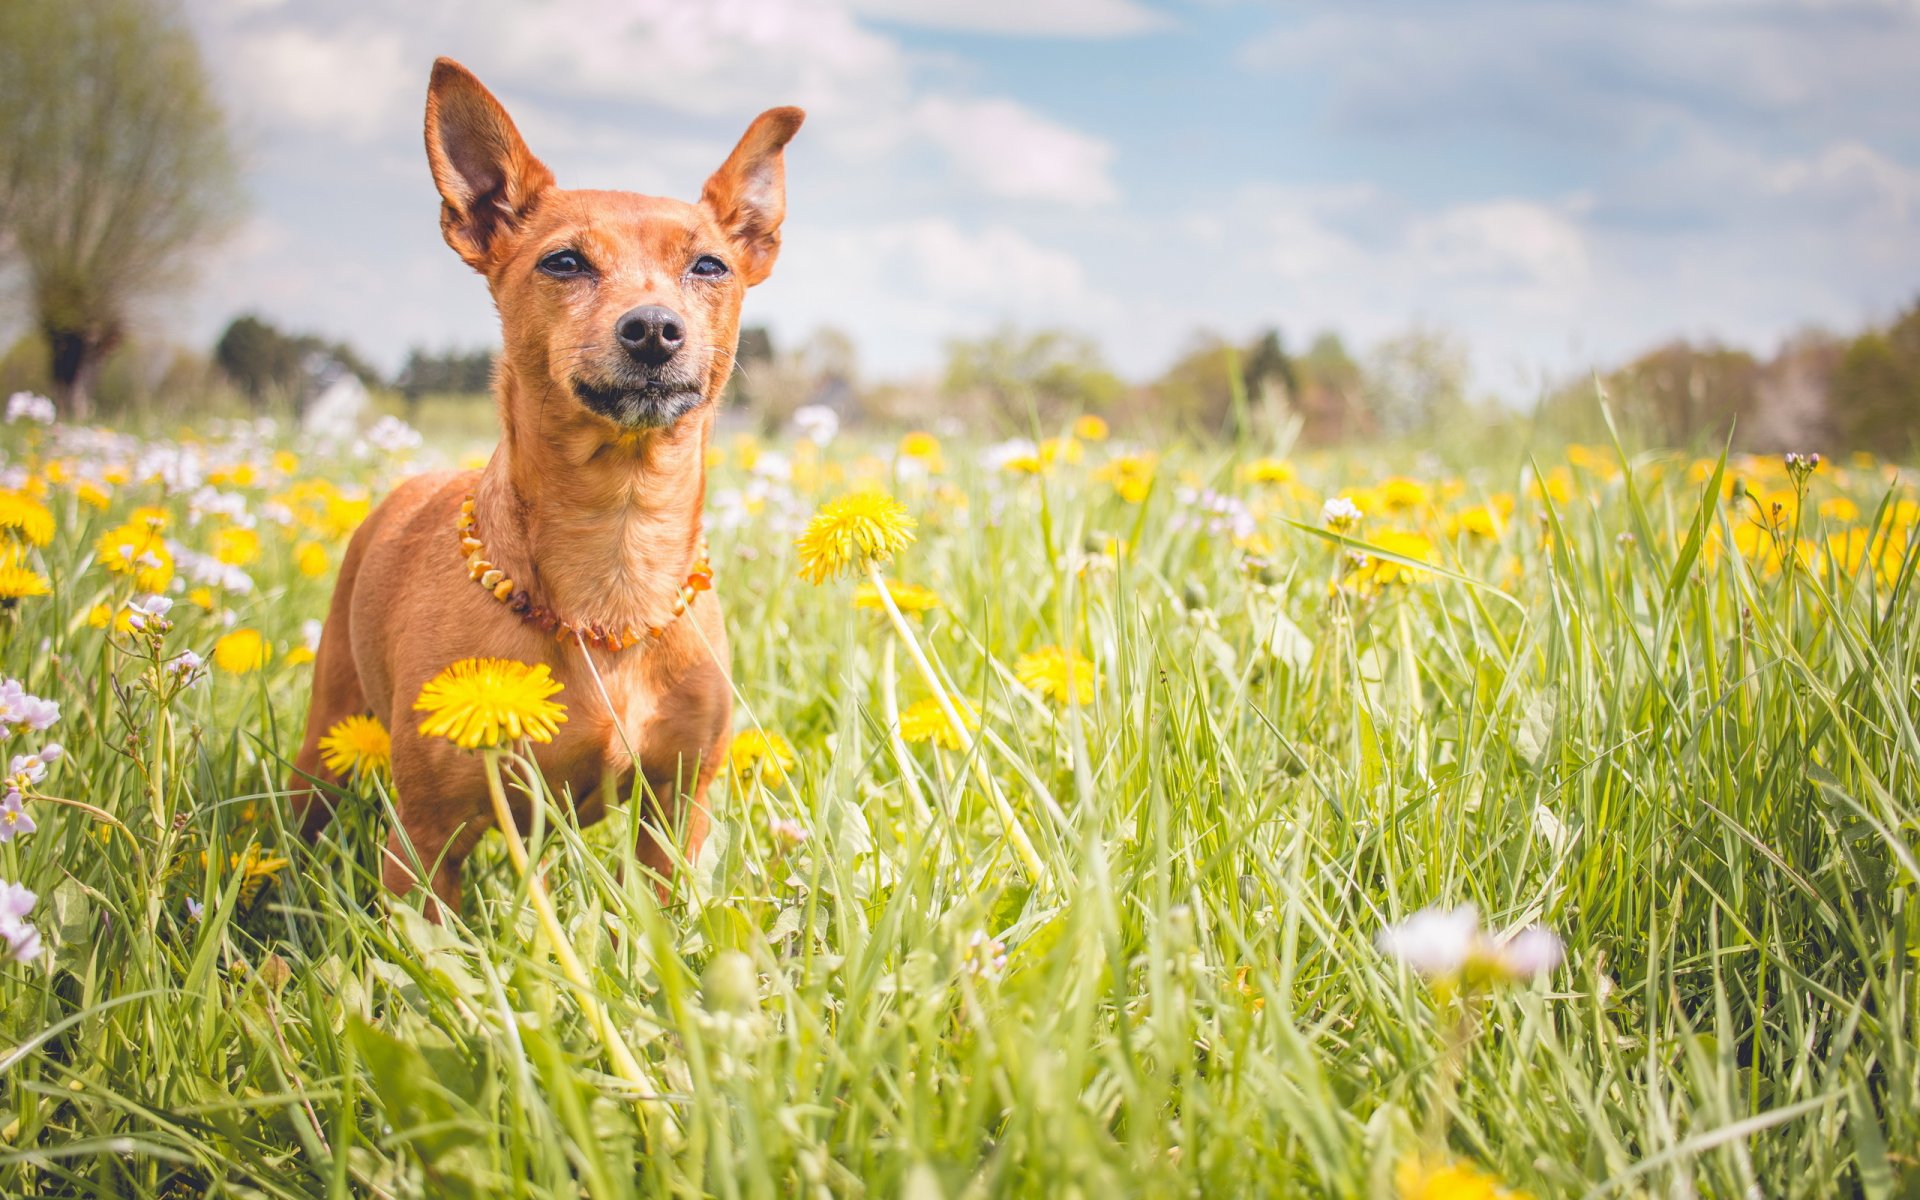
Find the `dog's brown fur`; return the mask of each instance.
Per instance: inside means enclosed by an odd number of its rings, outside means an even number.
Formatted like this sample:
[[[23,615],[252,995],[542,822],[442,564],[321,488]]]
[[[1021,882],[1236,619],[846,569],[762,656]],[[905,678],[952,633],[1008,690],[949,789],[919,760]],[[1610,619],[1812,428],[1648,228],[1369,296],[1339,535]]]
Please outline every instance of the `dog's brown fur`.
[[[784,207],[783,148],[804,119],[798,108],[771,109],[756,119],[695,204],[620,192],[562,190],[524,143],[504,109],[466,68],[442,58],[431,73],[425,136],[447,243],[489,282],[505,340],[494,384],[504,436],[483,471],[419,476],[400,485],[352,537],[318,648],[312,701],[292,789],[295,816],[313,837],[333,813],[318,742],[335,722],[369,712],[390,729],[398,823],[385,853],[384,881],[399,894],[412,889],[416,854],[441,905],[459,905],[461,864],[493,820],[478,756],[419,734],[412,704],[427,681],[458,659],[488,655],[551,665],[568,718],[536,757],[551,786],[570,788],[582,823],[600,818],[608,795],[628,793],[636,760],[655,804],[637,857],[664,879],[681,853],[695,858],[709,825],[706,792],[730,740],[731,688],[727,642],[718,597],[706,592],[659,638],[613,654],[539,632],[469,578],[455,531],[460,502],[471,493],[488,558],[564,619],[623,630],[662,623],[698,554],[706,452],[720,393],[732,368],[743,291],[767,277],[777,254]],[[662,304],[685,317],[686,345],[658,374],[683,393],[628,391],[620,421],[589,407],[574,388],[630,385],[638,369],[615,340],[614,323],[637,305]],[[594,269],[591,278],[552,278],[540,265],[560,249],[574,250]],[[730,269],[723,279],[694,278],[690,263],[715,255]],[[513,798],[516,823],[530,820],[522,799]],[[672,830],[684,831],[684,849],[672,848]]]

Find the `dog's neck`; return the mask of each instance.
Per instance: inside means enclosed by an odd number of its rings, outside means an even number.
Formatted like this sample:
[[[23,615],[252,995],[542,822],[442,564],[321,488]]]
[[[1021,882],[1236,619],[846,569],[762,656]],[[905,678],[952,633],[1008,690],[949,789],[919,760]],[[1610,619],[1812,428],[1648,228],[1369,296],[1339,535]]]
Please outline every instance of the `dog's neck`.
[[[542,428],[516,428],[511,419],[476,487],[474,514],[489,557],[537,602],[570,622],[640,630],[666,623],[699,553],[705,481],[705,455],[716,405],[710,402],[668,428],[635,431],[609,442],[603,424],[552,401],[540,406]],[[502,413],[528,411],[502,395]],[[510,373],[502,371],[501,389],[518,386]]]

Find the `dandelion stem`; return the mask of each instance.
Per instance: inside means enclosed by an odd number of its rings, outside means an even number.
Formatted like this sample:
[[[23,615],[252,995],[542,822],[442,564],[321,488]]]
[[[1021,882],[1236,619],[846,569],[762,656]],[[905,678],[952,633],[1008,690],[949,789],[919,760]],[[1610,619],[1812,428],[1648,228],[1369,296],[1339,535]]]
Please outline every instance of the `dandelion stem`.
[[[1032,881],[1043,889],[1050,888],[1050,878],[1031,840],[979,754],[977,739],[967,728],[911,629],[895,603],[877,564],[870,560],[867,565],[869,576],[890,619],[931,693],[957,737],[966,744],[968,757],[974,766],[976,775],[1002,823],[1005,835]]]
[[[530,870],[529,860],[504,794],[498,750],[490,748],[481,751],[495,820],[505,840],[510,861],[526,885],[530,903],[565,977],[572,984],[578,1003],[596,1029],[616,1074],[636,1092],[636,1104],[645,1118],[659,1112],[672,1127],[671,1111],[655,1099],[658,1089],[625,1042],[600,999],[557,916],[542,878]]]
[[[881,693],[883,716],[887,724],[889,741],[900,768],[901,776],[914,810],[917,822],[923,827],[931,823],[932,815],[919,786],[912,760],[901,734],[896,679],[896,653],[894,640],[885,641],[882,652]]]

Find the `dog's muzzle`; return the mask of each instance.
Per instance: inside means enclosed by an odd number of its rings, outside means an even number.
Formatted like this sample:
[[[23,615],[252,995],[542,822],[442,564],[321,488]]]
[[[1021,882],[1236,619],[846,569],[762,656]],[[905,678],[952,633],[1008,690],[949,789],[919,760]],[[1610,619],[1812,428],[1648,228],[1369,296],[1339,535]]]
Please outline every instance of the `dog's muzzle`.
[[[678,381],[652,380],[636,385],[597,385],[577,378],[570,381],[574,394],[588,409],[621,425],[637,428],[661,428],[670,426],[705,402],[705,396],[699,389]]]

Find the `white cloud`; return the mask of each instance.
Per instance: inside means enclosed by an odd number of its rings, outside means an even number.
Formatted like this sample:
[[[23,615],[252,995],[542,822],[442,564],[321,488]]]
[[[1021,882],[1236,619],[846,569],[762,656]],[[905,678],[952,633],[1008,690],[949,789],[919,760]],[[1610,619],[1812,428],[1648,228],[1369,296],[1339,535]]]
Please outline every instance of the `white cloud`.
[[[1097,335],[1116,328],[1121,305],[1091,281],[1081,260],[1059,247],[1046,245],[1004,224],[970,228],[942,217],[927,217],[866,227],[812,228],[788,240],[773,281],[748,299],[749,320],[772,320],[787,338],[827,325],[854,336],[867,369],[884,374],[917,373],[937,362],[948,338],[977,334],[1003,323],[1073,327]]]
[[[650,103],[677,112],[719,116],[789,102],[827,113],[855,113],[861,100],[901,95],[909,89],[907,61],[896,42],[861,28],[843,6],[826,0],[726,0],[693,6],[682,0],[555,0],[541,5],[487,0],[480,16],[463,9],[462,23],[471,26],[477,71],[558,94]]]
[[[1777,196],[1814,199],[1839,214],[1905,223],[1920,216],[1920,169],[1905,166],[1856,141],[1846,141],[1829,146],[1811,158],[1789,160],[1773,164],[1763,171],[1768,187]]]
[[[262,114],[299,128],[334,133],[353,140],[366,140],[389,132],[424,98],[424,73],[410,60],[399,37],[391,32],[354,27],[329,34],[297,25],[239,32],[223,50],[218,64],[242,98],[242,111]]]
[[[1005,99],[966,100],[932,95],[922,100],[913,111],[910,128],[923,134],[947,153],[960,172],[990,194],[1019,199],[1051,200],[1078,207],[1113,202],[1119,195],[1108,169],[1114,153],[1110,144],[1047,119],[1021,105]]]
[[[850,0],[850,7],[857,15],[936,29],[1014,35],[1089,37],[1106,37],[1130,35],[1162,28],[1170,22],[1166,15],[1134,0],[975,0],[960,4],[947,0]]]
[[[1296,345],[1318,330],[1337,330],[1363,345],[1418,323],[1462,332],[1473,347],[1482,381],[1510,387],[1515,366],[1563,362],[1595,293],[1590,242],[1576,201],[1549,203],[1512,196],[1422,208],[1371,183],[1308,186],[1247,185],[1193,213],[1181,225],[1188,236],[1172,247],[1143,243],[1133,279],[1118,285],[1125,294],[1151,298],[1129,323],[1160,332],[1155,349],[1172,352],[1165,333],[1209,326],[1242,336],[1267,323],[1279,326]],[[1224,271],[1195,271],[1182,263],[1225,264]]]
[[[1112,199],[1111,145],[1005,96],[956,94],[950,83],[935,94],[917,78],[921,63],[895,39],[862,26],[843,0],[548,0],[471,0],[455,6],[382,7],[371,0],[343,0],[341,7],[234,8],[234,0],[200,0],[198,13],[215,51],[208,56],[233,95],[236,110],[269,125],[395,145],[416,143],[428,64],[441,53],[460,59],[500,94],[543,156],[558,157],[569,145],[587,145],[627,162],[650,146],[704,144],[718,121],[735,137],[755,112],[792,103],[809,110],[808,144],[866,172],[928,144],[945,156],[957,183],[980,194],[1087,206]]]
[[[1414,222],[1407,231],[1406,245],[1420,269],[1467,286],[1489,288],[1512,293],[1532,293],[1545,297],[1579,295],[1589,283],[1587,243],[1583,231],[1566,213],[1536,202],[1513,198],[1454,206]]]

